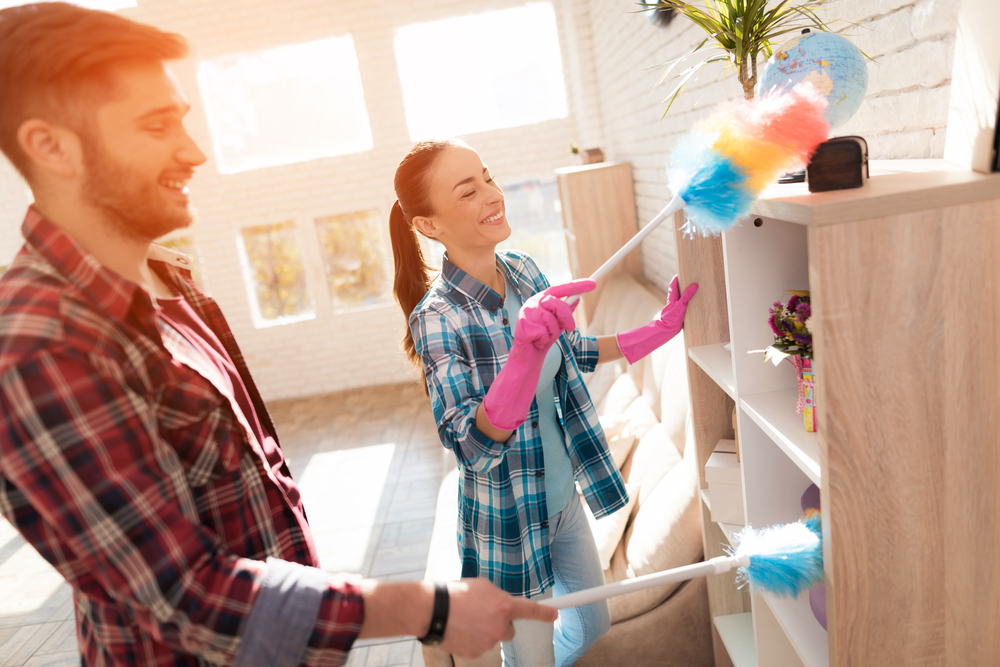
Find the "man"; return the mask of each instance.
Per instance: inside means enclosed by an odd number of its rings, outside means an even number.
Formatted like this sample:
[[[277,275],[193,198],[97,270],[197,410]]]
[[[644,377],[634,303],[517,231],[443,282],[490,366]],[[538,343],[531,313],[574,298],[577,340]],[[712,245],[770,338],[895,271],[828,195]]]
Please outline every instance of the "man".
[[[512,635],[514,617],[553,621],[556,611],[507,596],[483,579],[435,585],[425,582],[380,582],[319,571],[316,552],[296,486],[289,475],[270,419],[219,307],[192,284],[187,258],[151,244],[158,236],[190,224],[187,183],[206,158],[183,128],[189,106],[164,62],[186,55],[183,38],[113,15],[57,2],[0,10],[0,148],[26,179],[36,199],[21,228],[27,241],[0,282],[0,511],[74,587],[79,642],[84,665],[329,665],[342,663],[355,638],[410,634],[436,641],[457,654],[475,656]]]

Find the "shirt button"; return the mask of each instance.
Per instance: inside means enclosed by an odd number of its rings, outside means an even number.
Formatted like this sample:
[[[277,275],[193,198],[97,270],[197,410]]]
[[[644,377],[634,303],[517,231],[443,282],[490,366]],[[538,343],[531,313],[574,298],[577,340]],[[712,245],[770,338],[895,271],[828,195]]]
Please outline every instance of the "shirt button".
[[[539,422],[535,421],[531,423],[533,428],[538,428],[538,423]]]
[[[538,477],[542,477],[544,473],[541,471],[536,471],[535,476]]]
[[[504,318],[502,322],[504,325],[508,325],[508,319]]]
[[[496,305],[492,305],[494,306],[490,306],[490,308],[489,308],[491,312],[496,311],[497,307]]]
[[[542,521],[540,525],[543,529],[548,527],[548,522],[546,521]]]

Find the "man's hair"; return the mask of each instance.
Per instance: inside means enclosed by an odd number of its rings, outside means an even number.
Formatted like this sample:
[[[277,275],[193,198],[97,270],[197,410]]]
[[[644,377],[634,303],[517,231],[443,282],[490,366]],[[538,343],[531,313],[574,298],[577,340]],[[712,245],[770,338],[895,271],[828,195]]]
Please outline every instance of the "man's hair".
[[[30,176],[30,160],[18,143],[17,132],[26,119],[38,118],[82,132],[98,106],[110,98],[114,91],[113,68],[134,63],[154,63],[182,58],[187,54],[187,44],[183,37],[104,11],[92,10],[61,2],[43,2],[0,10],[0,150],[27,180]]]

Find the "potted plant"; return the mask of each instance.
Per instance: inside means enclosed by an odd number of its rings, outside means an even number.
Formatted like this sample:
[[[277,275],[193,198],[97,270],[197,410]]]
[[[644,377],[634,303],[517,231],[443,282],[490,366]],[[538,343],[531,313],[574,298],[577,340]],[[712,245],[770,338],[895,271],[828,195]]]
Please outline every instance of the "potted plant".
[[[683,56],[664,64],[667,68],[658,83],[669,77],[682,64],[687,66],[670,77],[678,82],[666,99],[667,106],[664,117],[693,75],[710,64],[720,62],[724,64],[723,75],[733,68],[742,86],[745,98],[752,99],[757,81],[758,58],[763,50],[766,58],[771,56],[774,47],[785,41],[785,36],[807,28],[830,32],[830,26],[817,16],[815,10],[837,0],[783,0],[768,8],[768,0],[703,0],[699,3],[682,0],[659,0],[659,2],[641,2],[642,11],[671,9],[685,16],[704,30],[708,35]]]

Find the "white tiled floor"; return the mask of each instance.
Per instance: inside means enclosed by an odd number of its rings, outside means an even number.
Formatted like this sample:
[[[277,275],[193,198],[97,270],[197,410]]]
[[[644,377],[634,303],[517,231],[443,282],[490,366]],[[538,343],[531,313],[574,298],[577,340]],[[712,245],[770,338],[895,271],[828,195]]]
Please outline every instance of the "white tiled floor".
[[[432,528],[436,495],[441,480],[443,457],[450,455],[439,443],[427,399],[416,384],[377,387],[311,398],[269,404],[293,476],[299,481],[324,568],[392,580],[420,579],[423,575]],[[0,518],[0,667],[75,667],[79,665],[69,585],[4,521]],[[357,643],[347,664],[353,667],[424,666],[419,644],[410,637]]]

